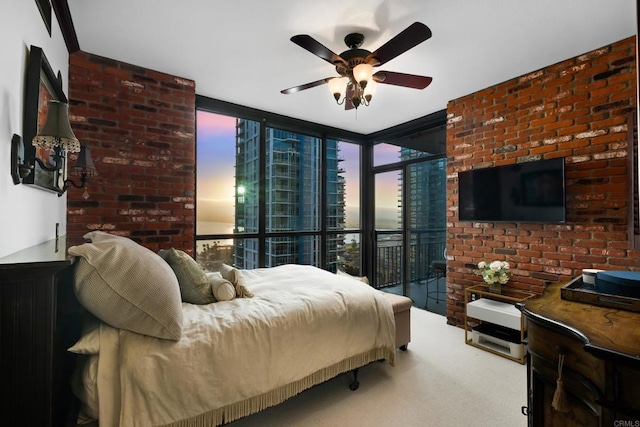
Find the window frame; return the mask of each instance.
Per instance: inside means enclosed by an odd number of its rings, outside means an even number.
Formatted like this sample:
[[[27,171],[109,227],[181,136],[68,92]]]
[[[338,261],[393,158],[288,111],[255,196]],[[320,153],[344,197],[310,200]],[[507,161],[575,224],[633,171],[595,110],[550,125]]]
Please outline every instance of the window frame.
[[[327,228],[326,208],[327,196],[325,191],[327,139],[331,139],[360,145],[360,221],[358,229],[343,229],[342,234],[360,234],[360,267],[362,275],[373,275],[373,264],[371,260],[373,252],[373,200],[372,195],[373,183],[373,146],[377,141],[391,140],[429,129],[446,125],[446,109],[384,130],[367,135],[310,122],[199,95],[196,95],[196,110],[198,110],[260,122],[260,152],[259,229],[257,233],[246,233],[235,235],[194,235],[194,253],[198,241],[234,238],[257,238],[259,242],[259,266],[264,268],[266,260],[266,239],[271,237],[319,235],[320,239],[320,268],[327,268],[327,237],[340,231]],[[321,228],[317,231],[266,232],[266,188],[264,179],[266,168],[266,127],[269,127],[319,138],[321,142]],[[415,163],[425,159],[413,159]],[[195,198],[197,204],[197,186]],[[385,165],[392,168],[395,165]]]
[[[329,265],[327,258],[327,239],[336,233],[351,234],[357,233],[362,234],[361,229],[330,230],[327,225],[327,201],[326,186],[327,164],[326,160],[327,148],[327,140],[332,139],[362,146],[365,142],[363,135],[290,118],[197,95],[196,100],[196,110],[254,121],[260,123],[260,169],[258,207],[258,232],[249,232],[234,234],[195,234],[194,239],[194,246],[200,241],[229,239],[234,238],[258,238],[258,267],[266,267],[266,249],[268,239],[280,237],[289,237],[312,236],[319,238],[319,266],[326,269]],[[320,175],[320,226],[318,230],[273,231],[267,231],[266,192],[266,142],[267,132],[269,128],[317,138],[320,144],[320,159],[319,163]],[[196,187],[196,212],[197,210],[197,185]],[[198,248],[194,247],[195,254]],[[361,248],[361,259],[363,258]]]

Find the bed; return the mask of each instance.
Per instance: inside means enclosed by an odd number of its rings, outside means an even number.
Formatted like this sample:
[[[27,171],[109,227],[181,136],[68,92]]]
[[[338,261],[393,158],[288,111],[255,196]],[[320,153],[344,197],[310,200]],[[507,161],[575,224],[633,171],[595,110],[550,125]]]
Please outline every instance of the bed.
[[[89,233],[90,243],[68,250],[83,264],[76,267],[75,287],[78,299],[95,317],[88,321],[80,340],[69,350],[82,355],[72,383],[73,392],[81,399],[84,411],[100,421],[100,427],[165,425],[174,426],[221,425],[280,403],[308,388],[341,374],[382,359],[393,365],[395,354],[395,327],[392,306],[383,294],[358,280],[306,265],[291,265],[251,270],[228,269],[222,280],[235,279],[236,298],[208,303],[183,302],[180,268],[165,269],[154,257],[123,237]],[[161,277],[173,274],[180,299],[177,312],[171,315],[179,318],[180,331],[163,319],[159,330],[133,331],[149,320],[126,314],[128,303],[136,299],[127,292],[144,286],[121,283],[148,277],[154,272]],[[99,270],[100,281],[112,273],[121,288],[93,305],[87,295],[87,270],[100,269],[102,261],[87,253],[102,245],[97,251],[102,257],[106,251],[118,260]],[[115,296],[116,318],[110,318],[100,311]],[[129,252],[120,250],[122,245],[145,253],[141,265]],[[156,292],[149,298],[158,300],[175,299],[175,291],[169,298]],[[206,273],[210,285],[221,280],[216,273]],[[141,271],[141,267],[155,261],[150,271]],[[113,245],[123,253],[113,254]],[[135,304],[147,301],[148,295]]]

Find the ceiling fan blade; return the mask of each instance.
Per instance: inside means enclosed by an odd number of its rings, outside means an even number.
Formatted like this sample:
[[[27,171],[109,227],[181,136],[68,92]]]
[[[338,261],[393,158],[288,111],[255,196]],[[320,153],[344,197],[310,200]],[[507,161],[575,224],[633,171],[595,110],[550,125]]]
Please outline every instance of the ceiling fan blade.
[[[287,89],[281,90],[282,95],[283,94],[290,94],[294,93],[311,88],[322,85],[322,84],[326,84],[332,77],[328,77],[323,79],[308,83],[301,85],[295,86]]]
[[[374,80],[379,83],[394,85],[417,89],[424,89],[433,81],[432,77],[429,77],[417,75],[385,71],[379,71],[373,75]]]
[[[382,65],[387,62],[428,39],[433,35],[431,31],[424,23],[416,22],[397,35],[368,56],[365,61],[376,66]],[[375,62],[368,62],[374,59]]]
[[[310,52],[324,60],[334,65],[339,63],[346,64],[345,60],[323,45],[310,36],[303,34],[291,37],[291,41]]]

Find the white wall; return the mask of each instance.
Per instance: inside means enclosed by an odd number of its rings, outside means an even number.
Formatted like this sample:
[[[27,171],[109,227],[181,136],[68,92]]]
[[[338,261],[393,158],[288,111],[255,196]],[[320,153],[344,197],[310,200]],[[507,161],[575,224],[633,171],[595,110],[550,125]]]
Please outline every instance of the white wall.
[[[68,96],[68,52],[54,13],[52,11],[52,37],[49,36],[34,0],[2,0],[0,7],[0,199],[0,257],[43,242],[55,238],[55,224],[60,223],[60,235],[66,234],[66,195],[59,197],[55,194],[20,184],[14,186],[10,173],[11,136],[15,133],[22,136],[24,104],[25,78],[29,48],[34,45],[42,48],[55,73],[59,70],[63,77],[63,87]]]

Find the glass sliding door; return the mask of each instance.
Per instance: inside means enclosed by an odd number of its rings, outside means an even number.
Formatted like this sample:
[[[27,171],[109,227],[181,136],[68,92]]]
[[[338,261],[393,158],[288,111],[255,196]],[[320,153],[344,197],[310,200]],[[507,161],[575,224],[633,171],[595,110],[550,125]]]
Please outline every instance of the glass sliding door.
[[[403,262],[404,256],[403,252],[402,211],[402,182],[403,174],[402,170],[387,171],[375,174],[374,213],[374,264],[375,274],[374,287],[379,288],[396,288],[394,293],[404,293],[401,289],[403,285]]]
[[[374,286],[387,292],[408,296],[413,300],[414,306],[427,309],[444,315],[446,310],[446,265],[445,261],[446,227],[446,158],[442,155],[435,155],[429,152],[388,144],[381,143],[374,146],[374,180],[373,184],[374,202],[374,226],[373,253],[375,279]],[[425,148],[442,146],[443,130],[436,132],[426,132],[420,135],[420,143],[413,144]]]
[[[409,292],[416,306],[443,314],[446,306],[446,285],[444,275],[444,268],[446,237],[446,159],[438,159],[409,165],[405,180],[406,190],[406,220],[408,236],[408,282]]]

